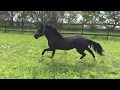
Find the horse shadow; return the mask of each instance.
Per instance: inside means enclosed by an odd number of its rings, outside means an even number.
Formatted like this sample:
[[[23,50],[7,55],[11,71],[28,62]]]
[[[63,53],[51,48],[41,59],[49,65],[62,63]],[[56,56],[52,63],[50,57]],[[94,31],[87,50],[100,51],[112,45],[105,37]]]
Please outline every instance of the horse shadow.
[[[72,79],[76,78],[81,79],[92,79],[101,78],[98,73],[101,71],[101,72],[105,74],[107,72],[109,72],[109,68],[103,64],[102,63],[94,62],[81,62],[77,60],[73,62],[69,63],[71,62],[64,60],[59,60],[59,58],[48,59],[48,58],[46,59],[45,57],[41,57],[41,59],[39,59],[38,66],[36,68],[39,68],[36,70],[42,69],[43,70],[50,75],[46,76],[48,75],[44,75],[44,78],[49,79]],[[41,64],[43,65],[44,63],[44,67],[40,68],[38,67],[40,63],[41,66]],[[39,73],[36,74],[38,77],[40,73],[44,74],[41,72]],[[34,74],[34,69],[33,72]],[[94,74],[95,73],[97,74]],[[73,77],[74,76],[76,77]]]

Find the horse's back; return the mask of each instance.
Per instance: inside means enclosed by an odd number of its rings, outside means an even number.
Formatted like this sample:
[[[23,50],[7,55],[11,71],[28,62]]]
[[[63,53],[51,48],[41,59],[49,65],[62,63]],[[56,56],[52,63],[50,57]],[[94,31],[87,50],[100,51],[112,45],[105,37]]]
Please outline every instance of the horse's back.
[[[75,48],[78,47],[82,48],[87,47],[88,43],[88,39],[78,34],[79,35],[69,36],[71,37],[66,37],[64,38],[72,43],[70,44],[73,44]]]
[[[77,35],[67,36],[69,37],[64,37],[65,39],[75,41],[86,41],[88,39],[82,36],[83,35],[75,34]]]

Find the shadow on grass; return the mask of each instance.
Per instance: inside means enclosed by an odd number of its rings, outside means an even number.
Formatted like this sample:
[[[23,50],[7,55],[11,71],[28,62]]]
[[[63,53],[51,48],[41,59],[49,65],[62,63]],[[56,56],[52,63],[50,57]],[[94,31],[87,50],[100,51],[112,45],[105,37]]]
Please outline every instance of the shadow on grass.
[[[39,59],[38,65],[33,68],[32,72],[34,76],[33,75],[34,80],[36,78],[40,78],[44,79],[42,78],[51,79],[75,79],[73,78],[83,79],[88,78],[86,79],[92,78],[90,79],[98,78],[102,78],[101,74],[100,76],[99,74],[102,72],[104,74],[108,72],[109,72],[109,68],[107,67],[103,64],[101,64],[97,62],[81,62],[77,60],[78,61],[71,61],[71,63],[69,59],[69,61],[56,59],[57,58],[53,59],[48,58],[50,59],[43,57],[41,57],[40,61]],[[41,78],[40,74],[44,75]],[[43,65],[42,67],[40,66]]]

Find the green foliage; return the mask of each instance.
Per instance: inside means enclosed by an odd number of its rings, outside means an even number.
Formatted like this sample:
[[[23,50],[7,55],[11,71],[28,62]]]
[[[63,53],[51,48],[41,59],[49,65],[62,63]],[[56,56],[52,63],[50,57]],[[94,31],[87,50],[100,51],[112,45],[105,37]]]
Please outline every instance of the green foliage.
[[[54,58],[52,59],[48,57],[51,56],[51,52],[46,52],[43,58],[40,53],[46,48],[48,47],[46,38],[44,36],[36,40],[33,36],[35,34],[31,33],[25,33],[21,34],[13,33],[2,33],[1,31],[0,36],[0,77],[1,79],[8,78],[13,78],[38,79],[87,79],[98,79],[96,78],[103,79],[116,78],[120,78],[120,56],[119,58],[120,52],[120,47],[119,49],[120,44],[119,37],[117,41],[116,38],[111,37],[111,39],[109,40],[105,40],[100,37],[87,36],[87,38],[91,39],[101,44],[104,50],[104,55],[106,56],[100,56],[94,52],[97,58],[95,62],[94,61],[91,55],[86,51],[84,52],[87,54],[85,58],[81,61],[79,60],[80,56],[76,51],[75,49],[67,51],[57,50]]]
[[[68,23],[76,23],[77,19],[77,16],[78,12],[76,11],[70,11],[68,12],[69,14],[67,18],[66,18]]]
[[[105,26],[106,28],[115,29],[115,28],[120,22],[120,11],[63,11],[62,15],[61,12],[62,11],[0,11],[0,22],[3,22],[1,23],[0,24],[1,26],[4,25],[3,21],[9,21],[9,25],[12,26],[14,26],[14,22],[24,22],[21,24],[24,24],[26,22],[34,22],[37,27],[40,22],[45,23],[53,23],[51,24],[62,23],[90,23],[92,24],[97,23],[109,23],[114,25],[112,25],[106,26],[105,24]],[[98,28],[94,25],[90,27],[91,29],[94,28]],[[82,17],[81,19],[79,18]],[[18,24],[19,26],[19,23]]]

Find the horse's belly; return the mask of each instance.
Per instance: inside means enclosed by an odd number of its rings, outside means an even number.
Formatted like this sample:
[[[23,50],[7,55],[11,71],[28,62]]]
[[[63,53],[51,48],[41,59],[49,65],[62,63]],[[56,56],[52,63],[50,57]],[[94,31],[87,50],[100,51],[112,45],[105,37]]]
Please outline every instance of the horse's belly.
[[[57,41],[51,42],[49,41],[48,43],[50,48],[62,50],[69,50],[74,48],[73,42],[68,40],[64,40],[66,41],[63,40],[61,41]]]
[[[69,50],[74,48],[75,47],[68,48],[62,47],[64,48],[56,48],[59,50]]]
[[[69,50],[74,48],[73,44],[69,43],[64,43],[62,44],[57,46],[57,49],[65,50]]]

